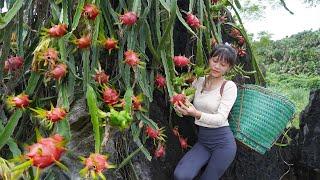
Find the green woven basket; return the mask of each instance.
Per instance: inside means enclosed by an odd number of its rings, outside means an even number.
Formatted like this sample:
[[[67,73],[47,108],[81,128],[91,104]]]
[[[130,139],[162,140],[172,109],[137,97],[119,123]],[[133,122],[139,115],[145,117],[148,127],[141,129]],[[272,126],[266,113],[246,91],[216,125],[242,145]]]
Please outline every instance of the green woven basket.
[[[257,152],[263,154],[270,149],[282,133],[287,124],[293,117],[295,112],[295,105],[285,97],[262,87],[255,85],[247,84],[238,86],[238,95],[229,117],[229,121],[230,127],[236,139]]]

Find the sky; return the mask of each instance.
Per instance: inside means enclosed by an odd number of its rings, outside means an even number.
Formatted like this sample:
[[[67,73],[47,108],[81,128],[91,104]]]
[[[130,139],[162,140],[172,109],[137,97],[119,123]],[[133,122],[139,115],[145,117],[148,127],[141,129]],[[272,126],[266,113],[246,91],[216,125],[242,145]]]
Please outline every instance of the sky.
[[[282,7],[272,8],[267,6],[265,13],[265,18],[254,21],[252,20],[248,20],[244,19],[244,25],[247,31],[254,34],[254,38],[256,38],[257,33],[262,31],[266,31],[272,34],[272,40],[278,40],[305,30],[316,30],[320,29],[320,5],[314,7],[310,7],[309,8],[307,4],[303,4],[302,0],[287,0],[286,2],[287,6],[290,10],[294,12],[294,15],[291,14]]]

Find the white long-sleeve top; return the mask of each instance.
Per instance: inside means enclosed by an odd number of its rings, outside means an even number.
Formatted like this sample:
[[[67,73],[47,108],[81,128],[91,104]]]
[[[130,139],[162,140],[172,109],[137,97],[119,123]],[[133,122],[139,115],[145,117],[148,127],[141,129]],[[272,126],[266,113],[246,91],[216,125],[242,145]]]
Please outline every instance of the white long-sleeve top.
[[[220,94],[220,87],[208,91],[204,90],[201,94],[201,90],[203,86],[204,81],[205,77],[200,77],[192,84],[196,89],[195,95],[193,100],[193,104],[197,110],[202,112],[200,119],[195,118],[195,124],[200,126],[212,128],[216,128],[225,126],[229,126],[228,120],[228,116],[231,109],[236,99],[237,95],[237,86],[233,81],[229,81],[225,84],[222,96]]]

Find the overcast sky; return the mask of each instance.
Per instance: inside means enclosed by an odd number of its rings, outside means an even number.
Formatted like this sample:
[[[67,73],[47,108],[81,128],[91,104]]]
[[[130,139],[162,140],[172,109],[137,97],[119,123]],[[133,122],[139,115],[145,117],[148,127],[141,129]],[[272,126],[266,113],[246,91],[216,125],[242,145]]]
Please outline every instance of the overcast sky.
[[[260,19],[255,21],[244,20],[244,25],[246,29],[249,33],[253,33],[256,34],[261,31],[266,31],[273,34],[272,39],[277,40],[305,30],[311,30],[309,29],[318,30],[320,27],[320,4],[316,7],[309,7],[305,4],[302,3],[302,0],[287,0],[286,2],[289,9],[295,13],[292,15],[282,7],[275,8],[269,7],[266,8],[265,17],[264,19]]]

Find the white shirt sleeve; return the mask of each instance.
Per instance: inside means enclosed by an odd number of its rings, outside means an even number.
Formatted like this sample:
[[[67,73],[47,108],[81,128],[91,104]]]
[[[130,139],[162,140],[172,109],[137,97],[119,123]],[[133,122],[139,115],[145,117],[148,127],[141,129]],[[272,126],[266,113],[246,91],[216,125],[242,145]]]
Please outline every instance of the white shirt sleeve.
[[[201,115],[200,119],[196,119],[198,122],[206,125],[213,128],[223,126],[228,120],[227,118],[232,107],[235,102],[237,95],[237,88],[236,84],[232,81],[228,81],[225,85],[222,95],[220,104],[218,108],[217,113],[212,114],[210,113],[206,113],[202,112]]]

